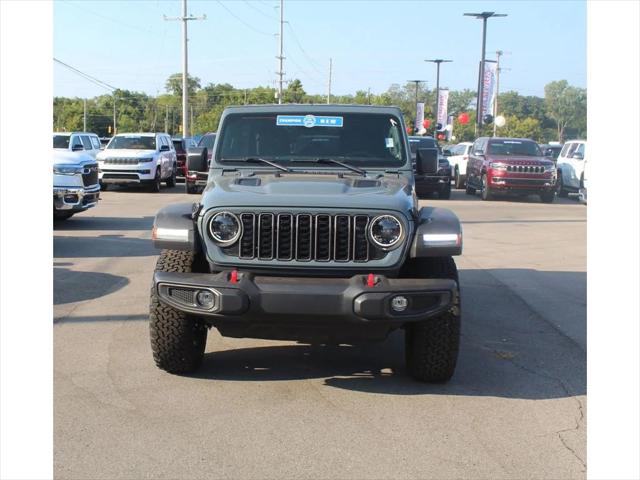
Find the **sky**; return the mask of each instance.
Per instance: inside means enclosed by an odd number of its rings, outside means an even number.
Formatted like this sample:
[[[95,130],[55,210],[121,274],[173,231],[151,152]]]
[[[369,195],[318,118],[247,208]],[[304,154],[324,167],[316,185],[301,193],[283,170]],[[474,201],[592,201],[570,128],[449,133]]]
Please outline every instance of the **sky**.
[[[462,15],[467,12],[495,11],[508,17],[488,19],[486,50],[488,59],[495,59],[495,50],[503,50],[500,91],[514,90],[523,95],[544,96],[544,84],[564,79],[573,85],[586,88],[586,5],[584,1],[514,1],[284,0],[284,26],[285,79],[299,78],[308,93],[326,94],[330,58],[333,59],[332,94],[350,94],[370,88],[373,93],[385,92],[391,84],[404,84],[408,80],[426,80],[428,89],[435,88],[436,67],[424,59],[441,58],[454,60],[441,66],[440,88],[475,89],[481,52],[482,21]],[[182,71],[182,24],[177,21],[166,21],[163,17],[181,16],[181,0],[91,1],[56,0],[54,6],[54,57],[115,87],[155,95],[164,93],[167,76]],[[189,74],[200,78],[202,86],[212,83],[228,83],[236,87],[275,86],[278,54],[279,0],[188,0],[188,13],[197,16],[206,15],[206,21],[189,21]],[[54,62],[54,96],[89,98],[109,92]]]

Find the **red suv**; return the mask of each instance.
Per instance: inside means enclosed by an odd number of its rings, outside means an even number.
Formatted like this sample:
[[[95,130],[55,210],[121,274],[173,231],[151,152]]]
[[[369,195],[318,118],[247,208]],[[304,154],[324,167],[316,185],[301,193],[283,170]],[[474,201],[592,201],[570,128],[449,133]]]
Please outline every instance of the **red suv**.
[[[178,175],[182,177],[186,177],[187,173],[186,160],[187,152],[188,148],[195,146],[195,144],[191,138],[173,138],[172,140],[174,147],[176,151]]]
[[[482,200],[490,200],[497,194],[512,194],[524,196],[533,194],[539,195],[543,203],[550,203],[554,201],[556,185],[556,170],[553,162],[544,156],[537,143],[530,139],[515,138],[481,137],[474,142],[469,157],[467,168],[467,182],[466,193],[473,196],[480,189]]]

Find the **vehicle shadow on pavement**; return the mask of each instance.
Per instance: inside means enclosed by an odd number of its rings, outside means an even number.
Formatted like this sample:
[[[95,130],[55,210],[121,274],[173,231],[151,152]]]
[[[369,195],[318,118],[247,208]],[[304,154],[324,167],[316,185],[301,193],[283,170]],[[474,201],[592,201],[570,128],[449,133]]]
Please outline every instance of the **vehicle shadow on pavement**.
[[[493,202],[529,203],[543,203],[537,195],[522,196],[512,195],[497,195],[490,201],[484,201],[488,206]],[[451,198],[450,200],[460,201],[476,201],[483,202],[479,194],[471,195],[466,194],[465,190],[457,189],[452,189]],[[564,198],[556,196],[552,204],[575,205],[583,207],[583,205],[578,202],[577,198]],[[435,197],[431,198],[421,199],[426,201],[437,200],[445,205],[449,200],[439,200]]]
[[[157,255],[160,251],[154,248],[150,239],[136,238],[125,237],[121,235],[100,235],[95,237],[87,236],[78,237],[70,236],[54,236],[53,243],[53,255],[55,259],[66,258],[91,258],[114,257],[136,257]]]
[[[154,217],[150,216],[140,217],[100,217],[82,216],[84,217],[73,218],[64,222],[54,223],[54,231],[107,231],[111,230],[120,231],[136,230],[147,231],[151,231],[153,225]]]
[[[324,378],[324,386],[370,393],[397,395],[440,395],[489,396],[524,399],[553,399],[586,394],[586,353],[584,347],[557,328],[557,319],[545,311],[539,312],[513,291],[496,279],[500,274],[513,282],[537,271],[525,269],[507,269],[509,271],[461,270],[461,282],[463,297],[463,320],[461,344],[457,370],[451,381],[445,384],[425,384],[414,381],[407,375],[404,364],[404,340],[402,331],[394,332],[385,342],[339,346],[282,345],[232,349],[205,354],[203,365],[194,377],[232,381],[274,381]],[[544,274],[544,280],[555,277],[550,284],[566,282],[573,283],[586,282],[586,274],[582,272],[536,272]],[[568,299],[566,308],[580,311],[580,299],[574,305],[572,299]],[[586,315],[578,314],[579,328],[586,329]]]
[[[168,187],[163,184],[162,185],[159,192],[150,192],[148,188],[144,186],[128,186],[124,187],[116,186],[109,186],[108,190],[104,191],[101,191],[101,196],[103,196],[105,192],[110,192],[117,193],[121,192],[132,193],[137,193],[154,195],[161,194],[177,194],[184,193],[186,196],[186,191],[184,183],[175,185],[174,187]],[[195,195],[188,195],[191,197],[195,197]]]
[[[54,305],[57,305],[76,302],[98,298],[119,290],[129,284],[129,280],[124,277],[107,273],[76,271],[56,266],[53,270],[53,291]]]

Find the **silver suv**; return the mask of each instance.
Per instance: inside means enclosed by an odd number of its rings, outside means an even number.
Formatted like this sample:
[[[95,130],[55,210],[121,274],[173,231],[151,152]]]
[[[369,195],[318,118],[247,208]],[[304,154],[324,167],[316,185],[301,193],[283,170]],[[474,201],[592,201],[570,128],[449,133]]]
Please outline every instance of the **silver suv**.
[[[147,185],[152,192],[159,192],[161,183],[164,181],[169,188],[176,185],[177,161],[176,152],[170,136],[165,133],[125,133],[116,135],[110,140],[105,149],[98,154],[97,159],[100,171],[99,176],[103,191],[111,184],[124,185]]]
[[[94,159],[101,150],[101,143],[99,138],[95,133],[85,132],[53,132],[53,148],[56,150],[65,150],[75,152],[82,151],[89,155]]]

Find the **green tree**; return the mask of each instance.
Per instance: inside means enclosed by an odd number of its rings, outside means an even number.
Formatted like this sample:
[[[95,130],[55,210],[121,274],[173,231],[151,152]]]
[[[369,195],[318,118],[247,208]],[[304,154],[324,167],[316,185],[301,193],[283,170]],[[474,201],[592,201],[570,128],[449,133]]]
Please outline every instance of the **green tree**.
[[[542,141],[542,130],[540,121],[538,119],[531,117],[520,119],[515,116],[507,116],[505,126],[497,128],[497,133],[499,136],[519,138],[528,138],[539,142]]]
[[[175,73],[168,78],[165,83],[165,88],[167,92],[173,94],[174,96],[181,97],[182,95],[182,73]],[[201,88],[200,79],[197,77],[192,77],[191,75],[187,75],[187,84],[188,92],[189,96],[193,95],[197,90]]]
[[[294,79],[288,84],[287,88],[283,93],[283,103],[304,103],[303,101],[306,95],[301,82],[299,79]]]
[[[565,138],[565,130],[569,127],[579,127],[585,122],[587,105],[586,100],[587,95],[586,90],[581,88],[570,86],[566,80],[551,82],[545,86],[545,104],[547,113],[556,123],[558,141],[563,142]],[[586,133],[586,123],[585,125],[585,135]]]

